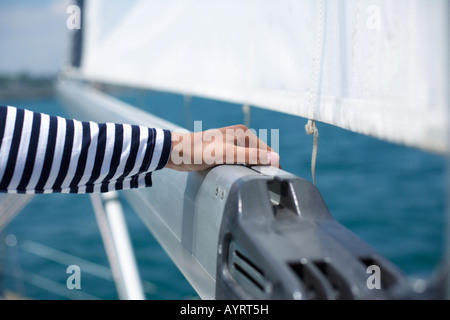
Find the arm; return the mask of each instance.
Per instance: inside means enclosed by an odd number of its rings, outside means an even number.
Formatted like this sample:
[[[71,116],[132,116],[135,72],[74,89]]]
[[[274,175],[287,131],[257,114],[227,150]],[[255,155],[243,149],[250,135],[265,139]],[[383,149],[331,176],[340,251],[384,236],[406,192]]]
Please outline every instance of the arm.
[[[85,122],[61,118],[10,107],[0,107],[0,191],[14,193],[91,193],[151,186],[151,172],[163,168],[167,163],[171,148],[171,133],[167,130],[148,128],[142,126],[122,124]]]
[[[189,134],[184,134],[136,125],[107,123],[84,122],[52,116],[12,107],[0,107],[0,192],[19,193],[85,193],[102,192],[151,186],[151,172],[165,168],[181,171],[194,171],[207,169],[220,164],[244,163],[254,165],[278,165],[279,157],[244,126],[235,126]]]

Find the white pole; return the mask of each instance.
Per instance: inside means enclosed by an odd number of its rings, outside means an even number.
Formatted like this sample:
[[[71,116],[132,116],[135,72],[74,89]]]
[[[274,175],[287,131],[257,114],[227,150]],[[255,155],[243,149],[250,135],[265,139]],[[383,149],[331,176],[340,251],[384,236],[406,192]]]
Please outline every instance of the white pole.
[[[0,231],[2,231],[15,216],[33,199],[35,195],[27,194],[4,194],[0,199]]]
[[[122,206],[118,197],[117,192],[109,192],[100,196],[96,195],[91,196],[105,247],[118,290],[119,298],[123,300],[145,300],[145,297],[135,258],[132,246],[123,213]],[[101,197],[103,201],[100,203]]]

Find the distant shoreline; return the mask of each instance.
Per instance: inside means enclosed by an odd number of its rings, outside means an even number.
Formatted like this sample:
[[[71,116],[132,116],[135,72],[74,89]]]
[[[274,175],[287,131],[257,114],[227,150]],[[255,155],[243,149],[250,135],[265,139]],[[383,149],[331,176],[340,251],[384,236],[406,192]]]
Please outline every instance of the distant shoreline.
[[[49,88],[50,89],[44,90],[40,90],[26,89],[14,91],[10,91],[6,90],[7,91],[0,90],[0,100],[9,100],[13,99],[28,100],[37,99],[50,98],[54,97],[54,90]]]
[[[24,74],[17,75],[0,75],[0,104],[1,100],[20,99],[26,99],[24,100],[49,98],[54,97],[55,89],[54,91],[55,76],[37,77]]]

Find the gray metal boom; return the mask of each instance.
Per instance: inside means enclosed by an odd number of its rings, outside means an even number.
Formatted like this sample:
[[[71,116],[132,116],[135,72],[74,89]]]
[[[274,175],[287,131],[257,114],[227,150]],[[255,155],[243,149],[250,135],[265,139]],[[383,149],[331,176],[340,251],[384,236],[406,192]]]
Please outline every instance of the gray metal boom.
[[[221,165],[208,171],[187,173],[165,169],[153,173],[153,188],[124,191],[123,194],[148,228],[200,296],[204,299],[380,299],[413,297],[408,281],[398,269],[334,219],[329,212],[317,188],[309,182],[279,169],[273,174],[265,172],[263,167],[253,167]],[[175,130],[176,126],[98,91],[87,85],[61,82],[58,87],[58,92],[68,111],[81,120],[129,123]]]

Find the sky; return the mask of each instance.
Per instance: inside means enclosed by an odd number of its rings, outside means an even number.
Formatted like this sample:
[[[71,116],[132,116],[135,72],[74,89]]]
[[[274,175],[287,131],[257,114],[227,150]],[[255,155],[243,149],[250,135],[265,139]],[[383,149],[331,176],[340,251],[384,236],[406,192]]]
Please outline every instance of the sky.
[[[28,73],[34,75],[53,75],[57,73],[66,58],[67,49],[69,42],[70,32],[67,28],[66,21],[69,16],[66,12],[67,8],[72,2],[68,0],[0,0],[0,74]]]

